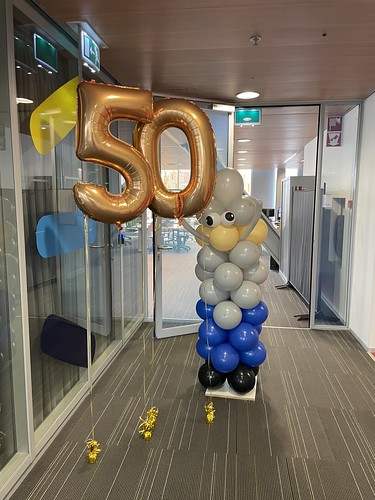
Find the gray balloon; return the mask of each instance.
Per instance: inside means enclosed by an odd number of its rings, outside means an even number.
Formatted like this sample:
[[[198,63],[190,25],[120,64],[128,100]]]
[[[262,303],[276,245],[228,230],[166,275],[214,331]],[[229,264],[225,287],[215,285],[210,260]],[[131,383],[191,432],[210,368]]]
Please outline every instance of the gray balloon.
[[[209,278],[213,278],[214,276],[214,272],[210,272],[206,271],[199,266],[199,264],[198,263],[195,267],[195,274],[198,279],[203,282],[205,280]]]
[[[214,309],[213,314],[213,318],[216,324],[220,327],[227,330],[234,328],[240,324],[242,320],[242,312],[240,308],[236,304],[229,300],[218,303]]]
[[[207,227],[209,227],[207,224],[206,217],[213,213],[219,214],[220,215],[224,212],[224,208],[223,205],[216,200],[212,199],[208,206],[205,209],[197,218],[198,218],[199,222]]]
[[[244,190],[244,184],[243,179],[241,175],[238,171],[231,168],[224,168],[218,171],[217,176],[214,193],[214,199],[219,202],[223,205],[225,209],[229,206],[231,202],[238,198],[241,198]]]
[[[206,271],[210,272],[214,272],[219,265],[223,263],[228,261],[228,253],[219,251],[208,245],[201,248],[197,255],[197,260],[200,267]]]
[[[263,283],[268,278],[269,272],[269,267],[264,261],[260,260],[258,264],[248,269],[243,271],[243,274],[244,280],[248,280],[253,282],[259,285]]]
[[[229,253],[229,261],[233,263],[242,269],[248,269],[258,263],[260,257],[260,253],[259,249],[257,245],[249,241],[240,241]]]
[[[216,269],[214,275],[214,282],[217,286],[223,290],[227,291],[231,291],[237,289],[241,284],[243,280],[243,272],[239,267],[232,263],[228,262],[219,265]]]
[[[214,278],[210,278],[203,281],[199,288],[199,294],[201,299],[206,303],[210,305],[215,305],[222,301],[229,299],[229,292],[224,291],[219,288],[214,284]]]
[[[262,295],[259,287],[255,282],[245,280],[239,288],[231,292],[230,293],[230,297],[233,302],[243,309],[247,309],[255,307],[261,300]]]
[[[228,211],[232,211],[235,216],[235,226],[244,226],[249,224],[252,220],[255,214],[256,210],[256,199],[252,197],[242,197],[230,203],[228,207]]]

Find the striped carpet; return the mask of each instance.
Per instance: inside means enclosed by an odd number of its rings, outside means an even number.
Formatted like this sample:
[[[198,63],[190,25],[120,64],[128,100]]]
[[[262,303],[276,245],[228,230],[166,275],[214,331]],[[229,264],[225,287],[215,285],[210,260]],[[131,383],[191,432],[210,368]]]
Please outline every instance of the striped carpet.
[[[265,327],[261,335],[269,356],[259,372],[256,402],[246,402],[215,398],[216,419],[212,425],[205,424],[204,405],[207,401],[203,389],[197,381],[197,372],[201,362],[195,351],[195,335],[152,341],[152,324],[144,326],[127,345],[95,387],[93,402],[96,438],[100,443],[102,450],[96,465],[85,462],[85,442],[91,430],[90,404],[87,398],[11,498],[15,500],[108,500],[176,500],[272,500],[320,499],[331,500],[375,499],[375,362],[347,332]],[[159,415],[152,439],[147,443],[138,434],[139,419],[153,404],[159,408]]]

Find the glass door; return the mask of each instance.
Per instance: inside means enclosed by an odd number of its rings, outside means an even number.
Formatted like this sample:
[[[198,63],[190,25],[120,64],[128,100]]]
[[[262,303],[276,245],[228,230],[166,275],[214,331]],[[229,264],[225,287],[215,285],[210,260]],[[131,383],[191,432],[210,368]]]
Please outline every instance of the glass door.
[[[157,338],[162,338],[192,333],[196,333],[201,320],[196,313],[196,304],[199,299],[199,287],[201,283],[195,273],[198,252],[201,248],[190,233],[175,219],[169,219],[154,217],[153,222],[154,243],[153,247],[154,267],[154,310],[155,334]],[[161,173],[164,184],[170,191],[179,192],[187,186],[190,178],[190,152],[187,138],[182,130],[172,127],[162,132],[160,140],[160,157]],[[227,165],[229,137],[230,129],[228,112],[204,110],[209,118],[215,134],[217,151],[217,161],[219,169]],[[188,219],[189,224],[194,228],[198,226],[197,218],[193,217]],[[147,234],[151,233],[149,225]]]
[[[195,310],[195,306],[199,298],[199,288],[200,282],[194,273],[197,260],[197,253],[201,247],[196,242],[193,236],[174,220],[154,217],[154,262],[155,318],[155,332],[157,337],[161,338],[197,332],[198,326],[201,322]]]

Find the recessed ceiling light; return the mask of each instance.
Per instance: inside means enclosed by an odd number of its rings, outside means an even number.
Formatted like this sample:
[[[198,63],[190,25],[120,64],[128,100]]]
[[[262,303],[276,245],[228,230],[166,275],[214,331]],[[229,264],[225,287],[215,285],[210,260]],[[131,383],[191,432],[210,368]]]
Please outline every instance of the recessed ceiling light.
[[[248,139],[244,138],[245,139],[238,139],[237,142],[244,143],[252,141],[250,140],[252,139]]]
[[[244,154],[250,152],[247,150],[240,150],[236,152],[239,154]]]
[[[236,97],[240,99],[253,99],[259,97],[260,94],[257,92],[249,91],[245,91],[247,92],[242,92],[237,94]]]
[[[21,69],[21,66],[19,65],[16,66],[17,69]]]
[[[246,161],[246,158],[238,158],[238,161]]]
[[[33,73],[31,72],[27,72],[28,75],[31,75]]]

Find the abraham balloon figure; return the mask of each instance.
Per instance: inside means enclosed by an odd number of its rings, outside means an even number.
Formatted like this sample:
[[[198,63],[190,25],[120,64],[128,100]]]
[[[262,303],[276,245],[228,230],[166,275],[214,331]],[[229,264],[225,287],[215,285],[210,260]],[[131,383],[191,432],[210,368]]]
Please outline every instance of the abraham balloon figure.
[[[199,380],[204,387],[211,388],[221,386],[227,378],[230,388],[239,393],[245,393],[253,389],[258,368],[266,358],[266,350],[259,337],[268,313],[267,305],[261,300],[262,296],[260,286],[268,277],[269,268],[260,258],[260,245],[267,236],[268,229],[264,221],[260,219],[262,206],[261,202],[252,196],[243,196],[244,186],[242,176],[235,170],[226,168],[219,171],[212,200],[198,218],[200,224],[195,231],[187,222],[183,221],[184,227],[193,233],[202,247],[197,256],[196,275],[201,282],[199,290],[200,298],[196,306],[197,313],[203,321],[199,328],[199,338],[196,345],[197,352],[205,361],[198,372]]]

